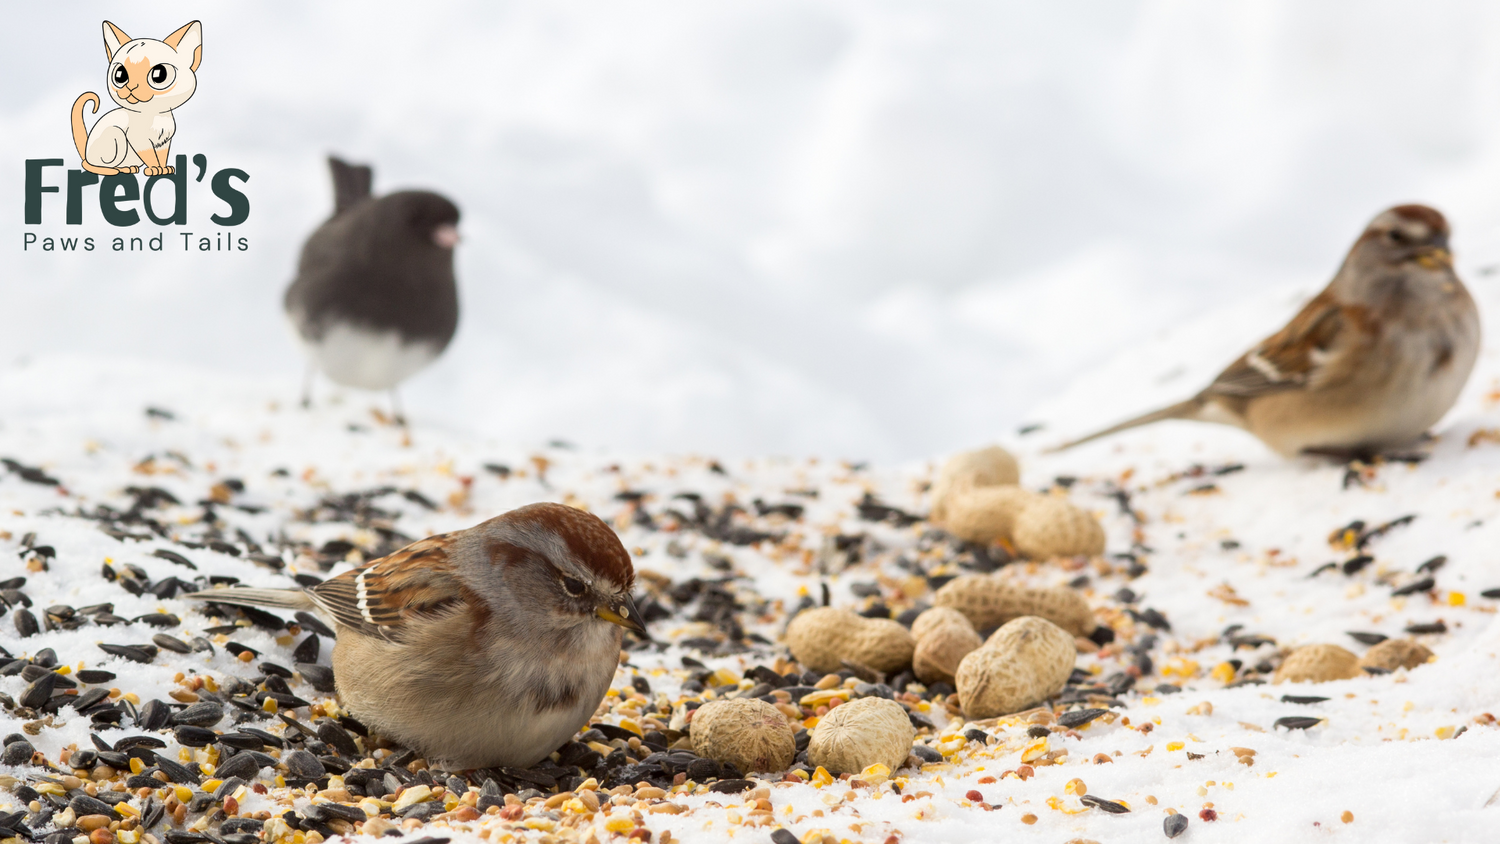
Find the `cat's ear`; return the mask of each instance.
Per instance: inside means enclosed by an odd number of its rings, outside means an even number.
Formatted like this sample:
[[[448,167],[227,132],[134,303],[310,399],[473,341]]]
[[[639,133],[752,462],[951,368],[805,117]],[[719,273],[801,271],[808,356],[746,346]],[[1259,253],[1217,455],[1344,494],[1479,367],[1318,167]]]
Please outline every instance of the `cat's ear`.
[[[170,46],[180,54],[190,52],[192,56],[191,70],[195,72],[201,64],[202,52],[202,30],[201,23],[195,20],[168,35],[163,41]]]
[[[106,19],[102,26],[104,40],[106,48],[106,61],[112,60],[122,45],[132,40],[128,35]]]

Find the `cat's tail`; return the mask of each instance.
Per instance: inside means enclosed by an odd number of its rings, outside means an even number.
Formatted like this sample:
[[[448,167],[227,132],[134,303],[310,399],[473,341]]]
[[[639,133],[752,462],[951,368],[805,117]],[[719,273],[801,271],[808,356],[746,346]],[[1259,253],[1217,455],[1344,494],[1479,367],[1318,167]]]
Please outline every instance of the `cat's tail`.
[[[86,92],[76,99],[72,107],[71,118],[72,132],[76,147],[81,159],[86,159],[86,146],[88,138],[88,132],[83,119],[84,109],[87,104],[92,103],[92,112],[97,114],[100,103],[98,96],[91,92]]]

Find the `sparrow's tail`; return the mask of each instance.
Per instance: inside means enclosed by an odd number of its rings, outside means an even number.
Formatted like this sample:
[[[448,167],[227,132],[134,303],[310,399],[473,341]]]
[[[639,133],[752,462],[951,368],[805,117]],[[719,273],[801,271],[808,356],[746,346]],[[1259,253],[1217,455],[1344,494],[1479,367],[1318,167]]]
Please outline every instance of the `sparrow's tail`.
[[[298,610],[314,610],[314,603],[304,590],[295,589],[226,588],[206,590],[183,596],[190,600],[219,603],[238,606],[265,607]]]
[[[1165,420],[1197,418],[1205,403],[1199,396],[1179,403],[1135,417],[1105,429],[1048,449],[1047,453],[1054,453],[1069,449],[1082,444],[1127,430]]]

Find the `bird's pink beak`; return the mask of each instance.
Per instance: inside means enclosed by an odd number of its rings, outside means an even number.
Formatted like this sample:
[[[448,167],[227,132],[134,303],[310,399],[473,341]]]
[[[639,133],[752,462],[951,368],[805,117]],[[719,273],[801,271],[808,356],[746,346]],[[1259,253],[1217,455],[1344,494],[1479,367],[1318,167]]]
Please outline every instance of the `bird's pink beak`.
[[[439,226],[433,231],[432,238],[434,242],[439,246],[446,249],[452,249],[458,244],[461,239],[456,227],[451,224],[444,224]]]

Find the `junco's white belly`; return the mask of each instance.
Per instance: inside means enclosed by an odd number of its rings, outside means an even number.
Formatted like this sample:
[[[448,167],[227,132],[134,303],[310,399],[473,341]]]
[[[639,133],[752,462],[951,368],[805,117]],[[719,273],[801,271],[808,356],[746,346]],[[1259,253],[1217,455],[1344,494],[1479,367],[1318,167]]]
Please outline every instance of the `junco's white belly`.
[[[389,390],[437,359],[442,350],[427,342],[407,342],[394,330],[379,331],[344,323],[334,323],[327,328],[319,340],[303,340],[305,347],[319,369],[333,381],[345,386],[374,390]]]

